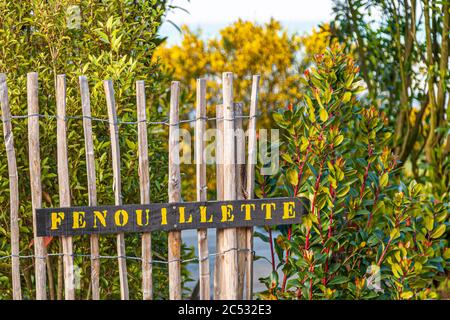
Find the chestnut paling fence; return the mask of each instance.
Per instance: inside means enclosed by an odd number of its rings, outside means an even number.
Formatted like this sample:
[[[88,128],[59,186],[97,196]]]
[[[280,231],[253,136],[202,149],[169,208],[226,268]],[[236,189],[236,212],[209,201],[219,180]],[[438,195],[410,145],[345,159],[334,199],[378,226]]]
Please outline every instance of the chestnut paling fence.
[[[108,119],[91,116],[90,95],[87,77],[79,76],[79,91],[81,96],[82,116],[66,116],[66,75],[58,75],[56,80],[56,115],[39,114],[39,95],[38,74],[34,72],[27,75],[27,95],[28,113],[24,115],[12,115],[10,109],[6,74],[0,74],[0,98],[5,146],[9,172],[11,255],[0,256],[0,260],[11,260],[13,299],[22,300],[20,259],[33,259],[35,272],[34,280],[36,299],[48,299],[47,269],[46,262],[49,256],[61,256],[63,261],[64,299],[75,299],[75,280],[73,259],[78,256],[89,257],[91,261],[90,284],[93,299],[100,299],[100,259],[117,259],[121,299],[129,299],[127,260],[139,260],[142,265],[142,298],[148,300],[153,298],[152,270],[154,264],[168,264],[169,299],[182,299],[181,263],[199,261],[199,299],[251,299],[253,294],[253,228],[229,228],[217,230],[216,253],[209,253],[207,229],[198,229],[198,256],[188,260],[181,260],[181,231],[171,231],[168,235],[168,260],[156,260],[152,258],[151,233],[141,234],[142,248],[141,256],[126,256],[125,234],[117,234],[117,255],[100,255],[99,235],[90,235],[90,252],[82,254],[74,253],[73,247],[78,237],[61,237],[62,252],[48,254],[43,237],[36,237],[36,217],[35,210],[42,207],[41,167],[39,137],[39,119],[44,118],[54,119],[57,123],[57,169],[60,207],[71,207],[67,146],[67,119],[83,119],[88,195],[89,206],[97,206],[97,194],[92,122],[99,121],[107,123],[109,128],[113,177],[113,189],[116,205],[122,205],[120,161],[119,125],[137,125],[139,177],[141,204],[150,204],[150,191],[147,125],[169,126],[169,175],[168,188],[169,202],[181,202],[181,187],[178,125],[185,122],[195,122],[195,149],[197,201],[207,201],[205,147],[204,136],[207,121],[215,121],[218,132],[216,140],[216,182],[217,200],[227,200],[244,199],[253,196],[256,156],[256,114],[260,75],[253,76],[250,110],[248,117],[243,115],[243,105],[233,102],[233,75],[230,71],[223,74],[223,104],[216,107],[216,118],[206,118],[206,79],[197,79],[196,116],[193,120],[179,120],[179,105],[180,87],[177,81],[171,82],[170,109],[169,120],[153,122],[147,120],[146,112],[145,81],[136,81],[136,95],[137,121],[120,121],[117,116],[113,83],[110,79],[103,82],[108,113]],[[34,255],[20,255],[19,212],[19,179],[15,151],[12,119],[28,119],[28,142],[30,182],[34,237]],[[247,149],[245,136],[233,134],[238,130],[243,130],[243,118],[248,118],[248,142]],[[214,277],[209,269],[210,257],[215,257]],[[214,292],[210,293],[210,281],[214,283]]]

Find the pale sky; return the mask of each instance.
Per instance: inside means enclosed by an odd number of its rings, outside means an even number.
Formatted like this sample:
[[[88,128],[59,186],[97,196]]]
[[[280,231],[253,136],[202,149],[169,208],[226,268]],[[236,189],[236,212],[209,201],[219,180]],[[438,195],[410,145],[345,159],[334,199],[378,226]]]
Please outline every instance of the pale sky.
[[[231,22],[240,18],[248,20],[267,21],[272,17],[278,20],[291,21],[328,21],[331,17],[332,0],[189,0],[173,0],[172,4],[186,9],[191,14],[178,10],[167,15],[174,23],[193,24]]]
[[[186,24],[192,29],[202,28],[204,37],[211,37],[216,35],[220,29],[239,19],[239,18],[256,22],[261,23],[269,21],[271,17],[282,22],[283,26],[290,32],[298,32],[300,33],[310,31],[312,27],[330,20],[332,16],[332,0],[189,0],[172,0],[172,5],[178,6],[186,9],[189,13],[179,9],[169,12],[166,19],[170,20],[179,26]],[[177,30],[170,23],[164,22],[160,31],[161,35],[168,37],[168,43],[175,44],[180,41],[181,36]]]

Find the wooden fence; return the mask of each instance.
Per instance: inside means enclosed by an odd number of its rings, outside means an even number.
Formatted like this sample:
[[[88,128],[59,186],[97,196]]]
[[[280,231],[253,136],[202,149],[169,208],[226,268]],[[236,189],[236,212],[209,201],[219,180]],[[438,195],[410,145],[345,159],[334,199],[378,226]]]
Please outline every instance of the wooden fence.
[[[207,120],[215,120],[219,134],[216,140],[216,184],[218,200],[229,200],[244,199],[253,196],[256,155],[256,111],[258,102],[259,74],[253,77],[248,129],[248,140],[247,155],[245,137],[234,134],[236,129],[243,129],[243,106],[233,102],[233,74],[227,71],[223,76],[223,104],[216,107],[216,118],[206,119],[206,79],[197,79],[195,131],[196,185],[198,201],[207,201],[205,149],[204,137]],[[39,115],[38,87],[38,73],[27,74],[27,94],[28,114],[23,116],[12,116],[10,110],[6,75],[0,73],[0,100],[9,176],[10,206],[11,255],[2,258],[11,260],[13,299],[22,300],[20,272],[20,259],[19,236],[19,184],[12,123],[12,118],[28,118],[29,169],[33,216],[34,244],[34,256],[36,299],[47,299],[46,248],[43,237],[36,237],[36,217],[35,210],[42,207],[41,169],[39,135],[39,119],[45,115]],[[207,301],[212,296],[216,299],[251,299],[253,294],[252,278],[253,272],[253,228],[228,228],[217,230],[216,254],[208,252],[208,235],[206,229],[198,229],[199,298]],[[67,146],[66,116],[66,75],[58,75],[56,81],[57,163],[57,169],[60,207],[71,207]],[[181,202],[181,185],[178,130],[180,122],[179,115],[180,84],[174,80],[171,85],[170,106],[169,127],[169,173],[168,190],[169,202]],[[148,141],[146,107],[145,86],[144,81],[136,81],[136,97],[138,136],[138,151],[140,198],[142,204],[150,203],[150,191]],[[97,206],[96,174],[92,127],[92,121],[99,120],[91,116],[90,95],[87,78],[80,75],[79,80],[85,145],[88,197],[89,206]],[[122,205],[119,134],[113,81],[107,80],[103,82],[107,104],[113,174],[113,188],[116,205]],[[182,299],[181,258],[181,231],[170,231],[168,237],[169,299]],[[61,237],[64,278],[64,298],[68,300],[75,299],[73,242],[77,240],[70,237]],[[151,233],[144,233],[142,237],[142,287],[143,300],[153,299],[152,261]],[[99,235],[90,235],[91,282],[92,298],[96,300],[100,299],[100,264]],[[117,234],[117,256],[121,299],[129,299],[127,264],[124,234]],[[216,259],[214,274],[214,292],[210,293],[211,270],[209,270],[209,260],[213,255]]]

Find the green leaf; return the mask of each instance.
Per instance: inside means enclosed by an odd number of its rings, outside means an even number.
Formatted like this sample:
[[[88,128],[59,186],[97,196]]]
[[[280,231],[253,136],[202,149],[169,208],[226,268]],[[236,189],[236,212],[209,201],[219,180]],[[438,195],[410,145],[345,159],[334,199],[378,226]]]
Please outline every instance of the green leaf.
[[[327,121],[329,116],[328,117],[328,112],[324,109],[326,108],[321,108],[319,112],[319,116],[322,122],[323,122]]]
[[[446,219],[447,215],[447,213],[448,212],[444,211],[443,212],[437,215],[435,220],[436,220],[437,223],[441,223],[442,222]]]
[[[324,107],[321,100],[320,95],[317,91],[316,91],[314,95],[314,96],[318,103],[321,108],[325,108]]]
[[[298,174],[296,170],[292,168],[289,168],[286,173],[286,177],[290,184],[294,185],[295,187],[298,183]]]
[[[98,35],[101,41],[102,41],[109,44],[109,39],[108,35],[103,32],[99,30],[96,30],[96,32]]]
[[[133,142],[127,139],[125,141],[128,147],[129,148],[133,150],[137,149],[136,148],[136,144]]]
[[[419,261],[415,261],[414,264],[414,271],[416,274],[420,274],[422,270],[422,266],[423,267],[421,263]]]
[[[314,110],[313,104],[311,98],[307,95],[305,93],[304,97],[307,104],[310,109]]]
[[[346,85],[345,83],[346,88],[350,88],[351,84],[352,85],[355,75],[356,74],[350,74],[348,77],[347,81],[346,79]]]
[[[430,236],[434,239],[438,238],[442,236],[446,230],[446,225],[444,224],[442,224],[432,232]]]
[[[266,235],[262,233],[255,231],[254,234],[254,236],[259,238],[264,242],[269,242],[269,237]]]
[[[335,173],[335,169],[332,163],[330,162],[332,161],[327,161],[327,165],[329,170],[330,170],[330,172],[334,174]]]
[[[302,135],[301,140],[300,151],[302,152],[306,150],[309,145],[309,142],[307,138],[303,136]]]
[[[290,155],[286,153],[285,153],[280,156],[286,161],[291,164],[295,164],[294,163]]]
[[[341,144],[344,139],[344,136],[343,135],[339,135],[335,137],[333,142],[335,146],[337,146]]]
[[[278,273],[274,271],[270,274],[270,279],[271,289],[273,289],[277,287],[278,285]]]
[[[329,283],[329,285],[333,285],[342,284],[347,282],[350,280],[347,277],[339,275],[339,276],[334,277]]]
[[[276,123],[282,123],[284,122],[284,118],[282,114],[278,113],[273,113],[273,118]]]
[[[388,183],[389,179],[389,175],[387,172],[383,174],[380,178],[380,187],[385,187]]]
[[[352,93],[348,91],[343,95],[342,102],[345,103],[346,103],[350,101],[352,94]]]
[[[400,232],[398,228],[394,228],[390,233],[390,239],[393,240],[394,240],[400,236]]]
[[[409,299],[413,297],[413,292],[411,291],[408,291],[401,293],[401,298],[405,299]]]
[[[316,121],[314,109],[312,108],[310,108],[308,112],[308,115],[311,122],[314,123]]]
[[[312,227],[312,222],[311,217],[310,215],[306,215],[302,217],[302,222],[308,230],[309,229]]]
[[[314,214],[310,213],[309,216],[312,222],[316,223],[317,224],[319,222],[317,216]]]
[[[345,196],[350,190],[350,186],[348,185],[344,186],[337,192],[337,197],[339,197],[340,198]]]
[[[424,221],[425,227],[428,231],[432,231],[433,230],[434,222],[434,218],[433,216],[428,214],[423,217]]]
[[[392,264],[392,271],[394,275],[396,278],[400,278],[403,274],[403,272],[400,266],[396,263]]]
[[[316,170],[312,164],[308,162],[306,162],[306,163],[308,167],[315,177],[319,176],[318,175],[317,171]]]
[[[450,248],[446,248],[443,254],[444,259],[450,259]]]

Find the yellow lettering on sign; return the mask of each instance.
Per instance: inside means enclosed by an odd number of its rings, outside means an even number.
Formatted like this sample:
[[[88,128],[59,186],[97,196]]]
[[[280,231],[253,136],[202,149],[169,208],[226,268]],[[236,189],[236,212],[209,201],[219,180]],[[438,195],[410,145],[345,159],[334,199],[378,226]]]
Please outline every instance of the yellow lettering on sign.
[[[282,219],[291,219],[295,218],[295,209],[294,211],[295,206],[295,202],[284,202],[283,205],[283,214]]]
[[[271,220],[272,218],[272,210],[275,210],[276,208],[276,204],[274,203],[264,203],[261,205],[261,209],[264,210],[265,208],[266,214],[265,219],[267,220]]]
[[[103,227],[106,227],[106,220],[107,210],[103,210],[105,211],[94,211],[94,217],[93,228],[97,228],[97,219]]]
[[[180,223],[191,223],[192,221],[192,215],[190,214],[188,219],[186,222],[185,215],[185,207],[179,207],[180,221]]]
[[[61,224],[65,217],[64,212],[52,212],[51,217],[51,230],[57,230],[58,228]]]
[[[200,206],[200,222],[203,223],[209,222],[210,224],[213,220],[212,214],[207,220],[207,207],[205,206]]]
[[[221,206],[222,216],[221,222],[230,222],[234,221],[234,216],[232,213],[233,209],[233,205],[229,204],[230,205],[223,205]]]
[[[147,223],[143,224],[143,210],[139,209],[137,210],[136,211],[136,216],[137,220],[136,222],[138,226],[145,226],[149,225],[150,221],[149,214],[150,210],[148,209],[145,210],[146,216],[146,222]]]
[[[167,208],[161,208],[161,225],[167,225]]]
[[[117,210],[115,213],[114,217],[115,223],[118,226],[124,226],[127,224],[128,220],[128,215],[127,211],[123,210]]]
[[[84,228],[86,227],[85,214],[85,212],[80,211],[76,211],[74,212],[73,213],[73,229],[77,229]]]
[[[241,211],[245,211],[245,220],[252,220],[251,217],[251,211],[254,210],[255,210],[255,204],[242,204],[241,207]]]

